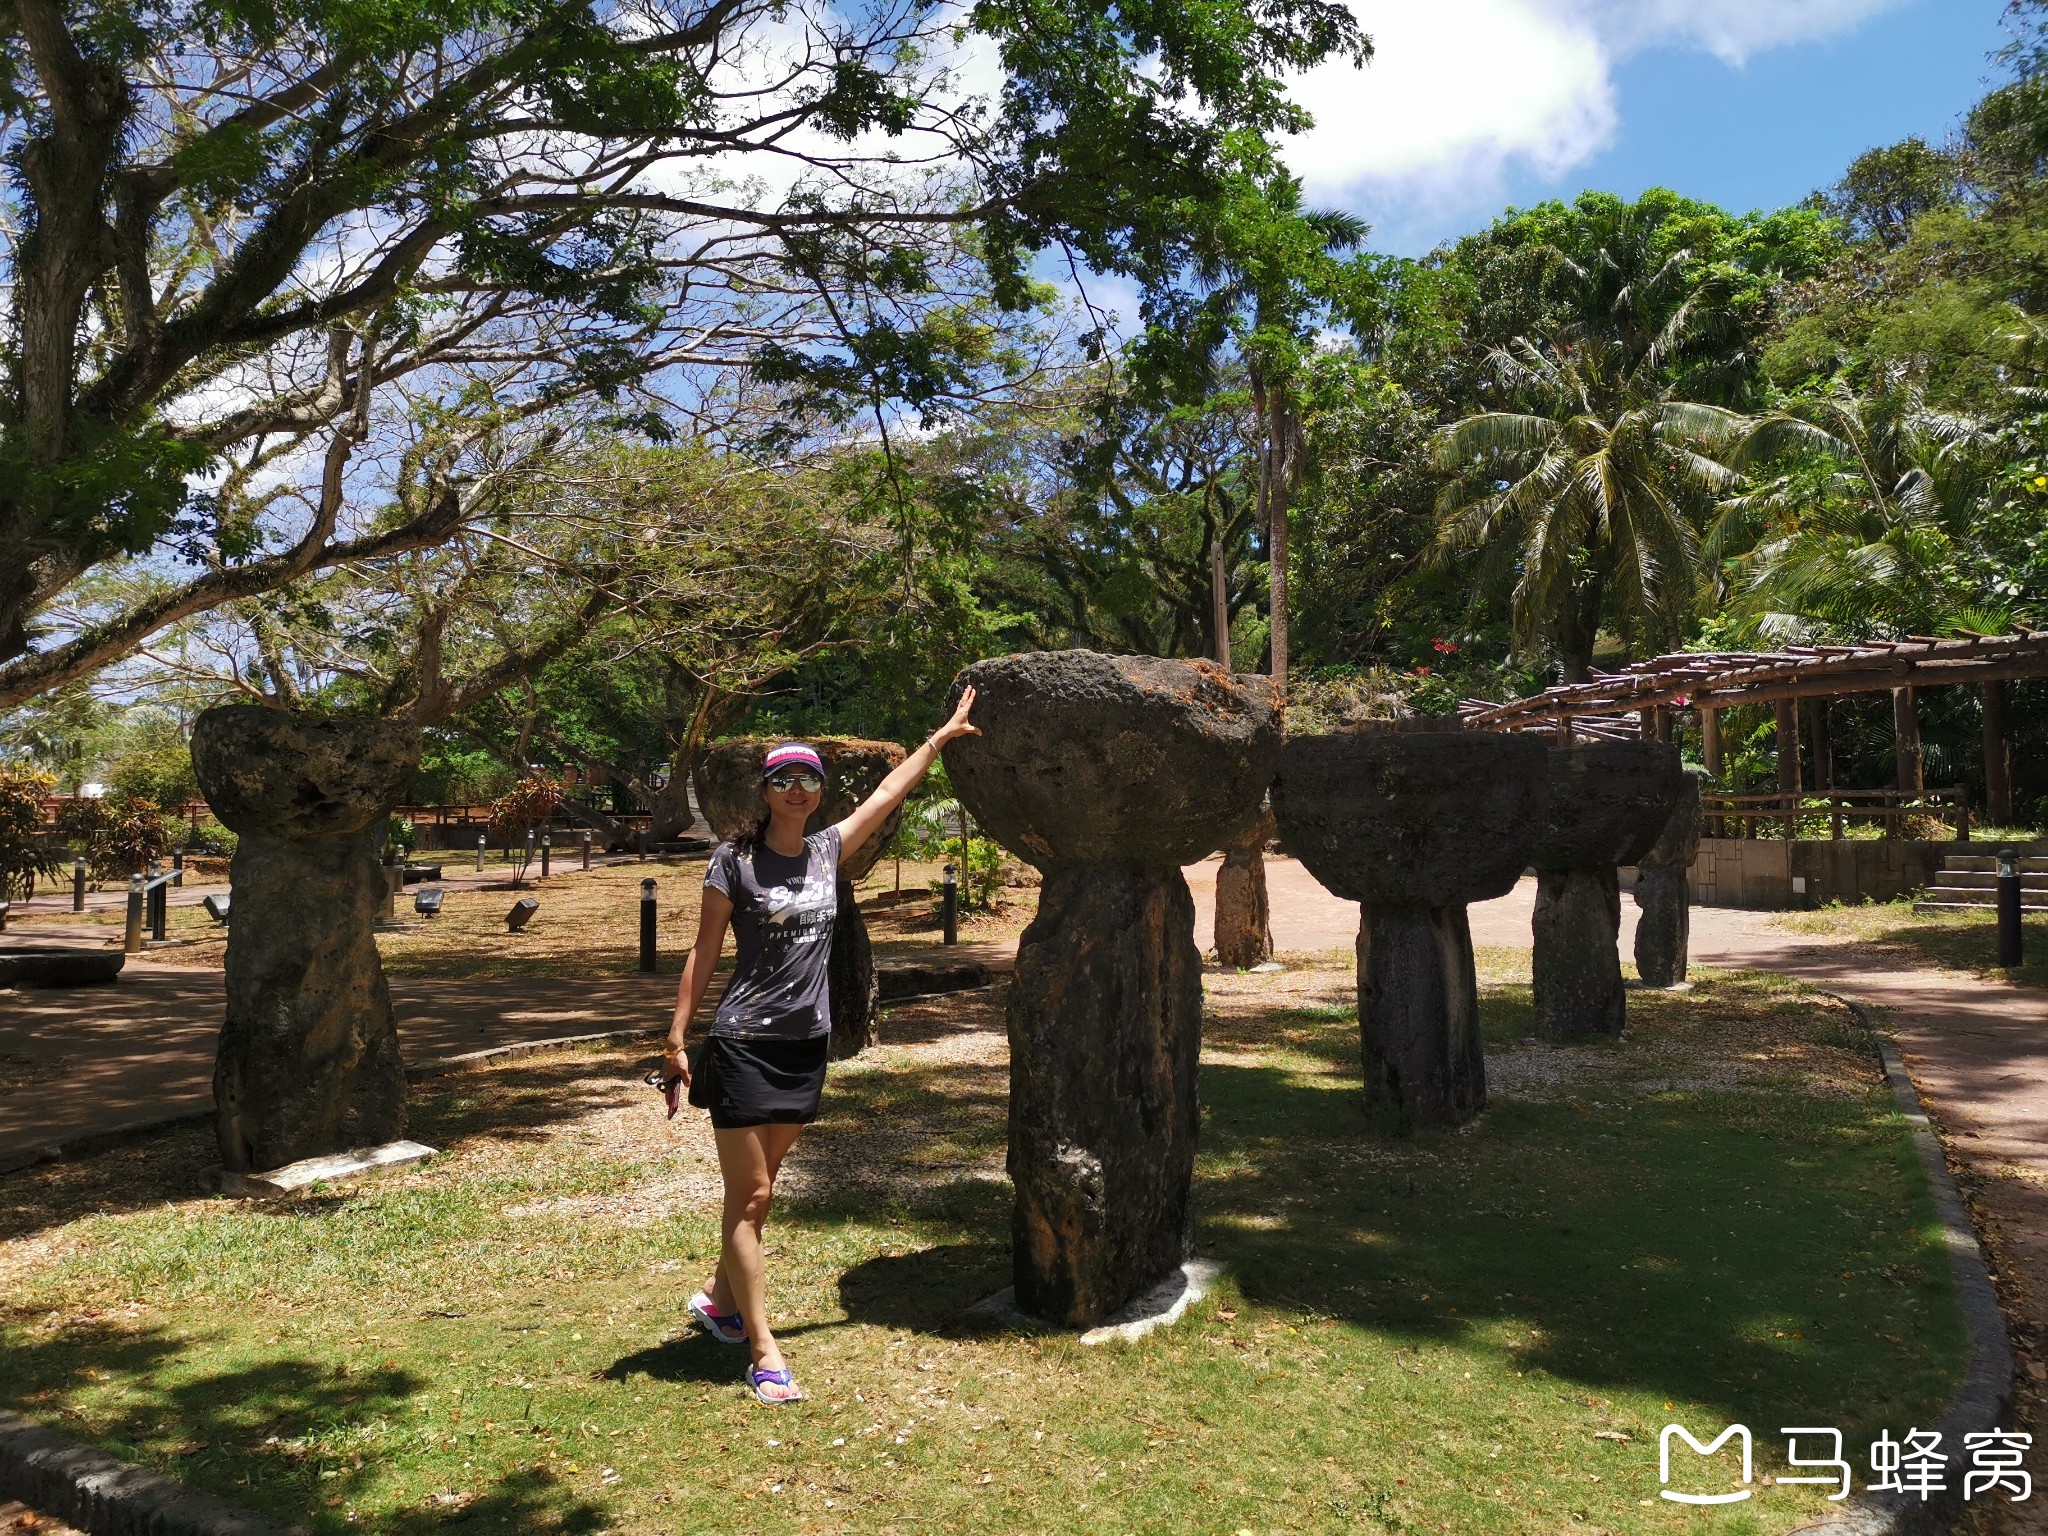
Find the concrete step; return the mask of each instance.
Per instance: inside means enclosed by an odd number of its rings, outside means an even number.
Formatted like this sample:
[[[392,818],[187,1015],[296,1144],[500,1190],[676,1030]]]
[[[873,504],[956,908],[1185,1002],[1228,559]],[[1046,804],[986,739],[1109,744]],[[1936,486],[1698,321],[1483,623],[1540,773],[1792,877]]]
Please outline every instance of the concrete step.
[[[1925,896],[1915,901],[1914,911],[1935,910],[1995,912],[1996,899],[1982,895],[1929,888]],[[2048,913],[2048,900],[2034,893],[2022,892],[2022,912],[2033,913]]]
[[[1960,888],[1995,889],[1998,877],[1995,868],[1981,870],[1973,869],[1961,869],[1946,866],[1937,873],[1936,879],[1938,884]],[[2024,870],[2019,871],[2022,888],[2026,890],[2048,890],[2048,871],[2030,873]]]
[[[1998,861],[1994,853],[1982,855],[1947,855],[1944,860],[1943,871],[1996,872]],[[2030,856],[2022,856],[2017,862],[2021,874],[2048,874],[2048,856]]]

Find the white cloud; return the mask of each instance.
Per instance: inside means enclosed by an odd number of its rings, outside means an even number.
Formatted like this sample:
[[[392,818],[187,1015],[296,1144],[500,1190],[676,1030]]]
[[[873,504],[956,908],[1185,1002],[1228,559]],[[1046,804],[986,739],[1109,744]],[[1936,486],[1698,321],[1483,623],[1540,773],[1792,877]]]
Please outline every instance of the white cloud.
[[[1351,0],[1352,9],[1375,44],[1375,59],[1362,71],[1345,64],[1327,64],[1300,79],[1296,95],[1317,119],[1315,128],[1289,145],[1287,158],[1315,201],[1360,206],[1369,214],[1411,218],[1494,204],[1511,165],[1554,179],[1609,146],[1618,127],[1613,76],[1615,64],[1633,53],[1657,46],[1702,49],[1737,67],[1760,51],[1838,34],[1903,0]]]

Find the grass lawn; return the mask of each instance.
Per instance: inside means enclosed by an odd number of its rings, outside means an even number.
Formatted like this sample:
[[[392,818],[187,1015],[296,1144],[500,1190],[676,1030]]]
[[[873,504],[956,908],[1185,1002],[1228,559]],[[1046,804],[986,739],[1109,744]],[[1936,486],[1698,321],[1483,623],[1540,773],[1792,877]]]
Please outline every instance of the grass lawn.
[[[657,880],[662,970],[678,973],[697,932],[704,857],[577,868],[571,858],[545,881],[534,863],[525,886],[514,888],[509,870],[490,869],[497,878],[489,888],[448,887],[439,917],[419,918],[411,912],[412,890],[399,898],[398,913],[408,928],[378,935],[381,958],[390,976],[435,978],[542,977],[628,973],[637,970],[640,881],[650,875]],[[941,932],[936,903],[928,898],[863,909],[880,958],[936,942]],[[167,937],[193,942],[153,952],[152,958],[171,964],[217,968],[225,962],[226,934],[200,907],[173,907],[167,911]],[[999,911],[962,918],[960,936],[971,941],[1014,936],[1030,918],[1035,892],[1009,891]],[[97,926],[118,944],[126,915],[118,910],[37,916],[38,924],[66,922]],[[894,862],[884,861],[856,888],[864,902],[894,889]],[[940,873],[940,863],[902,863],[902,889],[922,892]],[[524,930],[508,934],[504,914],[524,894],[538,899],[541,908]]]
[[[1791,931],[1847,938],[1870,946],[1901,968],[1936,967],[1968,972],[1987,979],[2002,979],[2033,987],[2048,986],[2048,913],[2027,913],[2023,919],[2023,965],[2009,969],[1997,967],[1997,932],[1995,912],[1915,912],[1910,897],[1889,902],[1828,906],[1812,910],[1777,914],[1773,921]]]
[[[1746,1505],[1692,1510],[1657,1500],[1657,1432],[1674,1420],[1704,1437],[1737,1420],[1755,1432],[1760,1482],[1783,1465],[1782,1424],[1839,1426],[1860,1473],[1870,1437],[1933,1423],[1960,1376],[1964,1338],[1941,1238],[1909,1139],[1853,1018],[1840,1006],[1770,977],[1708,977],[1690,994],[1633,993],[1630,1036],[1616,1046],[1530,1047],[1525,952],[1485,952],[1492,1108],[1463,1133],[1390,1143],[1367,1132],[1358,1105],[1349,966],[1328,956],[1275,975],[1210,975],[1196,1245],[1231,1277],[1180,1325],[1133,1345],[1086,1349],[1066,1337],[976,1330],[962,1311],[1008,1281],[1008,1190],[1002,1174],[1006,1055],[998,1000],[980,994],[893,1009],[885,1047],[834,1069],[823,1118],[795,1149],[771,1229],[772,1309],[810,1403],[767,1411],[743,1396],[740,1355],[687,1330],[680,1309],[715,1249],[710,1133],[695,1119],[661,1120],[629,1050],[566,1051],[431,1082],[417,1092],[412,1131],[445,1152],[423,1168],[281,1206],[245,1206],[196,1194],[200,1130],[9,1178],[0,1205],[0,1401],[315,1531],[618,1532],[1272,1533],[1777,1532],[1825,1513],[1818,1490],[1764,1485]]]

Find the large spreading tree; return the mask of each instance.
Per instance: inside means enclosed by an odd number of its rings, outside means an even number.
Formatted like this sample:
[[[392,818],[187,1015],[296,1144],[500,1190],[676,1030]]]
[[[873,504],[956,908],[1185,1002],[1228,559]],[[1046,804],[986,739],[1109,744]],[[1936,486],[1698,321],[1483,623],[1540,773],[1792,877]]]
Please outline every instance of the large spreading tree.
[[[1304,121],[1285,96],[1286,74],[1365,47],[1346,8],[1330,0],[1241,0],[1202,8],[1171,0],[1107,10],[1084,0],[987,0],[971,8],[898,0],[833,7],[768,0],[464,0],[422,9],[358,0],[174,0],[168,5],[8,0],[0,12],[0,147],[13,169],[0,200],[7,315],[0,333],[0,708],[13,706],[121,658],[168,624],[336,566],[433,546],[491,510],[523,427],[601,405],[623,426],[670,431],[718,398],[717,371],[744,366],[814,404],[933,414],[982,388],[986,363],[955,325],[959,251],[972,251],[974,288],[1013,308],[1034,303],[1033,262],[1049,248],[1157,294],[1174,289],[1210,209],[1274,174],[1270,140]],[[59,612],[64,596],[97,567],[140,558],[156,577],[133,602]],[[426,435],[438,456],[385,472]],[[401,445],[380,455],[382,424],[396,421]]]

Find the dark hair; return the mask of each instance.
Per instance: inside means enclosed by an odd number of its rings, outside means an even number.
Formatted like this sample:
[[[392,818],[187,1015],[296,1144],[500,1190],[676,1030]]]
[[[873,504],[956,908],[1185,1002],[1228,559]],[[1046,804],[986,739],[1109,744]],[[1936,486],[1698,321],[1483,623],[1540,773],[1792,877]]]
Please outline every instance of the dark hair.
[[[728,840],[737,855],[743,857],[751,856],[763,840],[770,824],[770,817],[765,813],[754,821],[736,830]]]

